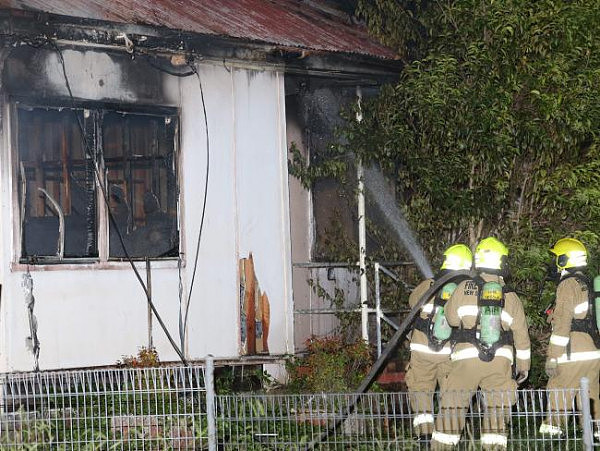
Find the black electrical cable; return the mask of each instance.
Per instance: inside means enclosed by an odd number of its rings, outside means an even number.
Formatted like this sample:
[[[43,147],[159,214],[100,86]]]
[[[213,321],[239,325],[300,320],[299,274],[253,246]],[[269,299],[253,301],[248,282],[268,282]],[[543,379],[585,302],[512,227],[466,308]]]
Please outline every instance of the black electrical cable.
[[[180,253],[177,260],[178,278],[178,292],[179,310],[178,321],[179,333],[180,345],[181,349],[184,349],[185,342],[185,338],[183,326],[183,316],[182,312],[183,302],[183,289],[182,266],[182,254]]]
[[[185,349],[185,335],[188,314],[189,300],[186,304],[185,320],[182,320],[183,292],[182,269],[182,260],[181,253],[178,257],[178,289],[179,311],[179,330],[180,348]],[[134,55],[138,55],[144,61],[153,68],[168,75],[181,78],[185,78],[196,74],[195,70],[191,70],[186,72],[179,72],[171,70],[155,62],[151,56],[134,48],[133,51]],[[201,232],[198,238],[199,243],[201,236]],[[188,68],[191,64],[188,60]],[[199,229],[202,230],[202,225]],[[193,281],[194,276],[192,278]]]
[[[184,324],[184,337],[187,326],[189,308],[197,269],[201,239],[206,209],[210,169],[210,139],[205,99],[202,81],[200,75],[192,60],[188,64],[191,70],[196,76],[198,80],[204,117],[206,136],[206,172],[201,220],[198,235],[194,265],[192,273],[192,277],[188,294],[188,298],[186,304]]]
[[[142,56],[142,59],[153,68],[169,75],[184,78],[195,75],[198,80],[201,97],[205,127],[206,141],[206,171],[202,211],[196,246],[196,252],[188,296],[185,306],[185,314],[183,324],[180,323],[180,345],[183,350],[188,320],[190,303],[196,276],[199,256],[199,251],[203,229],[206,208],[210,169],[210,137],[207,117],[207,113],[203,87],[200,75],[194,64],[193,58],[189,57],[187,65],[191,69],[187,72],[179,72],[173,71],[155,63],[147,54],[137,51],[136,54]],[[181,285],[179,291],[179,302],[181,307],[183,292]],[[180,285],[181,283],[181,274],[179,269]]]
[[[109,219],[116,232],[125,255],[132,269],[146,296],[147,301],[174,350],[178,355],[182,363],[187,366],[188,362],[170,334],[160,315],[151,299],[147,288],[140,274],[126,248],[123,237],[120,231],[113,215],[109,208],[107,208]],[[97,182],[106,204],[109,207],[109,201],[108,194],[103,183],[94,157],[89,144],[81,118],[77,114],[74,107],[72,110],[75,115],[82,136],[82,140],[88,157],[92,159]],[[73,106],[75,106],[75,101],[70,84],[63,55],[59,46],[52,39],[47,39],[48,43],[54,48],[57,53],[61,65],[66,87]]]
[[[169,75],[182,78],[188,77],[197,73],[193,70],[185,72],[179,72],[171,70],[165,67],[161,66],[153,61],[151,57],[145,53],[137,51],[136,54],[141,56],[144,61],[148,64],[155,69],[168,74]]]

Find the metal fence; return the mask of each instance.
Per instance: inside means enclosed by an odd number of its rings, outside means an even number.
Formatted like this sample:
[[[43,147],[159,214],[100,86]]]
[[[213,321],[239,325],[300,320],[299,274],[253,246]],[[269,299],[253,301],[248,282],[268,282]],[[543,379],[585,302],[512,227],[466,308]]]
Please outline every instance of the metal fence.
[[[203,449],[207,447],[208,430],[204,368],[200,367],[182,368],[114,369],[60,372],[26,373],[7,374],[1,377],[0,449],[15,450],[162,450],[171,449],[182,450]]]
[[[416,417],[410,406],[410,394],[402,392],[398,393],[293,395],[237,395],[218,397],[218,441],[223,450],[299,450],[308,449],[331,450],[415,450],[427,448],[430,441],[420,441],[415,434],[414,422]],[[509,394],[493,393],[502,402],[494,408],[489,405],[490,393],[477,392],[469,394],[468,409],[461,413],[458,409],[450,409],[450,423],[458,423],[464,418],[462,436],[455,449],[466,450],[482,449],[481,436],[494,423],[497,431],[504,428],[497,423],[505,424],[507,448],[511,450],[568,450],[587,449],[584,442],[583,415],[573,404],[563,403],[561,409],[549,411],[548,401],[570,401],[580,390],[564,390],[549,392],[545,390],[520,390]],[[543,422],[560,424],[561,435],[541,434],[539,430]],[[432,407],[439,421],[440,394],[432,394]],[[348,416],[348,407],[355,404],[357,408]]]
[[[115,369],[63,372],[10,374],[0,377],[0,450],[259,450],[413,450],[426,448],[430,444],[417,438],[415,424],[431,414],[437,422],[438,430],[462,434],[456,450],[482,449],[482,435],[491,432],[505,434],[509,450],[563,450],[592,449],[593,434],[600,426],[591,419],[587,385],[571,390],[519,390],[499,392],[469,392],[418,394],[419,399],[407,392],[355,394],[247,394],[214,395],[211,359],[205,367],[142,369]],[[551,424],[557,434],[540,433],[541,424]]]

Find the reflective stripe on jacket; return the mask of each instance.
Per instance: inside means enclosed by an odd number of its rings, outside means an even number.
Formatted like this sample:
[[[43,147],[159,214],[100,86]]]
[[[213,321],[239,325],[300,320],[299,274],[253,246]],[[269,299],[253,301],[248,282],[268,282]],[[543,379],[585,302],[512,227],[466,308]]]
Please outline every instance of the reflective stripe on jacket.
[[[429,348],[429,341],[427,335],[421,331],[416,329],[413,329],[410,341],[410,350],[414,352],[420,352],[432,355],[438,355],[447,359],[452,349],[449,342],[439,351],[435,351]],[[433,279],[426,279],[418,285],[411,293],[409,297],[409,305],[412,309],[416,305],[426,291],[431,287],[434,282]],[[433,310],[435,297],[431,297],[426,304],[423,305],[420,311],[420,318],[427,319]]]
[[[552,326],[552,333],[550,337],[547,357],[557,359],[559,364],[578,361],[593,360],[600,358],[600,353],[595,346],[592,338],[584,332],[571,332],[572,319],[584,319],[588,313],[589,303],[588,286],[574,277],[567,277],[562,279],[557,286],[555,306],[548,319]]]

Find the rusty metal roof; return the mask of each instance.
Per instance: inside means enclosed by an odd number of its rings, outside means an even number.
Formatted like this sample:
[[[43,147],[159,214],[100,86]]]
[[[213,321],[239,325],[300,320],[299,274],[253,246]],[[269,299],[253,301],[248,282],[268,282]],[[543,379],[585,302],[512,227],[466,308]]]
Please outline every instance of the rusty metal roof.
[[[130,0],[0,0],[0,8],[42,11],[53,14],[105,21],[156,26],[202,34],[227,37],[288,47],[329,52],[352,53],[386,59],[394,59],[395,53],[390,49],[380,44],[368,35],[365,27],[353,24],[347,16],[322,6],[322,2],[315,0]]]

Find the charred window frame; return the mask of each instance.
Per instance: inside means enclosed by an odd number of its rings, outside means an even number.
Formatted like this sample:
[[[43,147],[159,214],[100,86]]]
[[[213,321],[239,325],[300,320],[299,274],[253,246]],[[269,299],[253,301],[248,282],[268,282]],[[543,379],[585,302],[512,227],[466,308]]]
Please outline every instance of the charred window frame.
[[[30,264],[122,260],[128,255],[134,259],[178,257],[179,253],[178,188],[178,118],[176,110],[163,108],[128,111],[104,107],[33,106],[17,101],[14,111],[16,118],[16,149],[20,235],[20,262]]]

